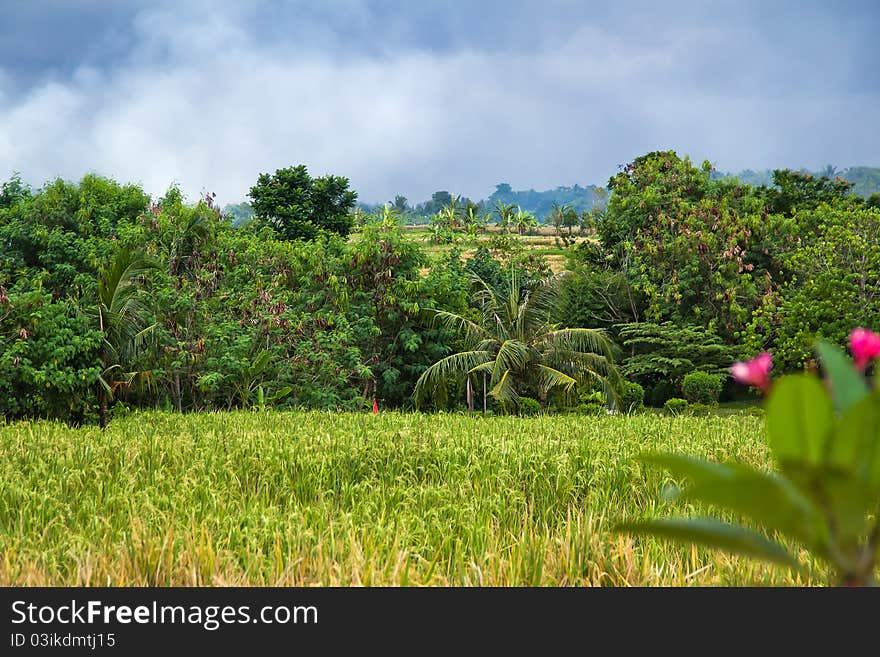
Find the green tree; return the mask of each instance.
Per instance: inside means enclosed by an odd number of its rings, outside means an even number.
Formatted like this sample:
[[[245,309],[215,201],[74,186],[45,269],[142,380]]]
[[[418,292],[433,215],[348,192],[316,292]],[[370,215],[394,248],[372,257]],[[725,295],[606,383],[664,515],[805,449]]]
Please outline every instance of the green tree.
[[[647,401],[652,405],[661,406],[667,399],[680,393],[683,377],[694,370],[722,376],[737,355],[732,347],[727,346],[714,332],[699,326],[678,326],[668,322],[662,324],[646,323],[628,323],[614,326],[624,351],[620,369],[626,378],[637,382],[645,388]]]
[[[518,207],[514,218],[514,225],[521,237],[530,229],[537,226],[538,222],[535,216],[531,213],[527,211],[524,211]]]
[[[749,188],[744,188],[734,180],[712,179],[712,168],[707,162],[698,170],[687,158],[681,159],[673,152],[661,152],[639,157],[609,182],[613,192],[608,208],[598,225],[598,233],[605,252],[611,256],[611,266],[624,271],[634,288],[646,300],[645,318],[654,321],[672,321],[678,324],[712,325],[729,340],[748,322],[751,313],[779,282],[778,253],[789,237],[801,229],[793,218],[780,215],[768,215],[765,210],[765,199]]]
[[[839,202],[845,202],[851,198],[852,183],[837,177],[833,179],[808,173],[789,170],[774,170],[773,175],[773,185],[769,187],[762,187],[759,191],[763,196],[771,213],[790,215],[798,211],[812,210],[824,203],[833,205]]]
[[[497,201],[493,209],[493,213],[496,218],[496,223],[501,229],[501,233],[507,233],[515,218],[515,206],[505,203],[501,201]]]
[[[406,197],[401,195],[396,195],[392,203],[392,208],[396,211],[402,216],[406,215],[409,212],[410,208],[408,201]]]
[[[100,353],[102,371],[98,378],[99,421],[102,428],[106,426],[108,401],[114,398],[118,390],[129,385],[143,373],[129,369],[144,341],[144,337],[154,326],[146,326],[148,310],[143,301],[143,283],[145,275],[158,266],[142,253],[123,249],[118,253],[109,267],[103,271],[98,281],[98,301],[94,312],[102,339]]]
[[[617,383],[617,372],[613,364],[611,344],[602,331],[588,328],[559,328],[550,322],[558,299],[560,276],[547,278],[525,288],[521,287],[515,275],[511,275],[507,290],[499,291],[478,278],[473,278],[476,288],[473,303],[479,313],[475,321],[455,312],[435,311],[436,321],[460,335],[462,349],[434,363],[418,379],[414,392],[416,403],[424,402],[431,395],[440,405],[446,402],[449,384],[468,382],[487,387],[489,396],[505,409],[516,409],[519,396],[536,397],[545,405],[550,391],[571,395],[580,383],[587,381]]]
[[[292,240],[299,239],[314,240],[320,230],[326,230],[346,237],[350,231],[353,223],[352,211],[357,201],[357,193],[349,189],[349,178],[329,175],[312,179],[304,165],[276,170],[272,176],[266,173],[260,175],[256,184],[249,192],[256,217],[263,219],[275,228],[283,239]]]
[[[810,228],[781,256],[788,278],[754,313],[744,335],[747,350],[754,352],[771,348],[780,368],[800,368],[812,359],[812,346],[817,336],[842,345],[852,327],[862,325],[880,316],[880,210],[862,207],[834,207],[824,204],[814,210],[798,213],[798,221]]]

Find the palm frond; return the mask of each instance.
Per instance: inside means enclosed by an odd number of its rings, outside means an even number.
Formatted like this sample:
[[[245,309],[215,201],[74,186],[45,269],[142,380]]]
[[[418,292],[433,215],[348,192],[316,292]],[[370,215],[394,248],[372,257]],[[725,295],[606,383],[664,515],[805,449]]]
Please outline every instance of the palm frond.
[[[594,353],[602,356],[610,362],[613,360],[613,353],[612,344],[602,329],[577,328],[566,328],[547,332],[536,339],[536,343],[545,349],[583,353]]]
[[[561,371],[540,363],[537,367],[540,374],[540,386],[544,391],[548,391],[554,388],[562,388],[564,392],[568,393],[579,383],[578,379]]]
[[[569,272],[562,272],[547,277],[538,282],[529,292],[528,299],[523,308],[524,321],[531,325],[543,325],[547,323],[549,318],[558,308],[561,290],[560,284],[563,279],[569,275]]]
[[[445,403],[447,384],[456,379],[461,379],[476,367],[493,360],[493,353],[486,351],[467,351],[450,355],[438,361],[425,370],[419,378],[416,383],[413,395],[416,405],[422,404],[431,394],[438,403]]]
[[[480,340],[485,336],[486,332],[480,325],[458,314],[446,311],[438,310],[428,310],[434,314],[434,323],[438,324],[453,331],[460,337],[469,343],[475,342]]]
[[[495,366],[493,376],[493,383],[500,379],[500,373],[505,370],[522,371],[526,368],[529,360],[529,348],[524,344],[516,340],[506,340],[501,345],[495,357]]]
[[[516,403],[519,398],[519,396],[513,384],[513,379],[510,375],[510,370],[504,370],[501,374],[498,380],[489,392],[488,395],[500,403],[505,407]]]

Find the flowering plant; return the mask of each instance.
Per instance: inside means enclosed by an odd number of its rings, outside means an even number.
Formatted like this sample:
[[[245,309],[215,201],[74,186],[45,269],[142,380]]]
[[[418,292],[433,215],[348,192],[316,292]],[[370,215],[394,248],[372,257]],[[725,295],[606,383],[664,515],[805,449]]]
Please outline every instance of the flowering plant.
[[[752,360],[733,364],[730,372],[736,381],[757,387],[768,393],[766,401],[766,438],[780,473],[767,473],[739,464],[718,464],[681,455],[654,454],[643,459],[689,481],[689,486],[678,492],[687,499],[721,508],[750,519],[758,530],[709,518],[669,518],[621,525],[619,529],[631,533],[653,535],[703,544],[801,569],[803,564],[777,539],[782,536],[800,544],[830,566],[833,584],[873,585],[880,549],[880,390],[872,390],[865,374],[871,363],[880,357],[880,336],[866,329],[855,329],[849,337],[853,362],[837,346],[822,340],[816,346],[824,381],[814,373],[793,374],[771,381],[772,356],[767,352]]]

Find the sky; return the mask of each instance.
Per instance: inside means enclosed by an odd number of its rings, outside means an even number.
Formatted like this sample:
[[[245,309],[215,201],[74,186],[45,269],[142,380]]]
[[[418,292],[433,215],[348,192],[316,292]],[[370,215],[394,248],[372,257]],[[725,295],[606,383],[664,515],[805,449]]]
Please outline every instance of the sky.
[[[522,190],[605,183],[621,166],[647,151],[671,149],[724,171],[781,167],[880,166],[880,3],[872,1],[600,2],[505,0],[440,1],[436,0],[172,0],[0,0],[0,180],[16,172],[35,188],[58,176],[74,181],[90,171],[140,185],[156,196],[176,182],[191,201],[211,191],[222,204],[242,201],[260,173],[302,163],[314,175],[346,175],[363,202],[384,202],[401,193],[415,203],[442,189],[480,200],[502,181]]]

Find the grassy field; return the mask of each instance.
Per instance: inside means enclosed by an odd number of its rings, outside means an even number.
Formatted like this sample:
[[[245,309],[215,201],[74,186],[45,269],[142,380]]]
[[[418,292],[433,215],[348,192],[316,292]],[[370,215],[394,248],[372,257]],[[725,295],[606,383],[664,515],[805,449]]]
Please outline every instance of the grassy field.
[[[0,425],[0,585],[621,585],[822,584],[825,574],[816,568],[808,578],[795,578],[782,569],[712,551],[613,534],[610,529],[617,520],[689,510],[661,502],[666,475],[642,467],[634,458],[644,450],[671,450],[768,466],[768,453],[760,438],[763,420],[755,417],[549,417],[529,419],[408,414],[252,413],[188,415],[139,413],[114,421],[106,432],[46,422]]]
[[[566,268],[568,250],[557,244],[554,227],[542,226],[530,230],[528,234],[521,236],[511,233],[527,253],[543,256],[552,273],[557,273]],[[407,226],[404,233],[410,239],[420,244],[433,262],[440,262],[453,248],[453,244],[438,244],[433,242],[430,230],[426,227],[418,226]],[[454,246],[461,251],[463,258],[467,259],[473,256],[479,246],[490,247],[490,235],[501,231],[495,226],[490,226],[486,232],[472,239],[462,232],[458,234],[460,241]],[[578,243],[589,239],[575,235],[572,243]]]

